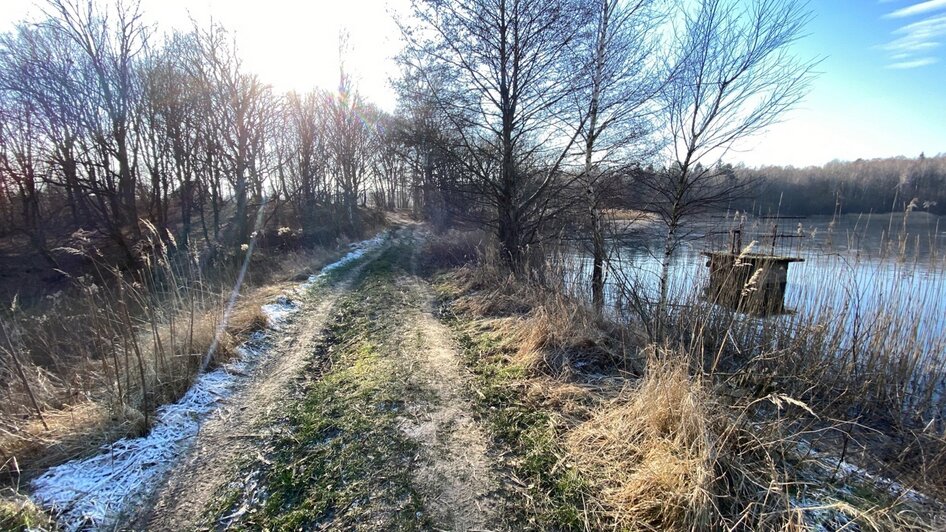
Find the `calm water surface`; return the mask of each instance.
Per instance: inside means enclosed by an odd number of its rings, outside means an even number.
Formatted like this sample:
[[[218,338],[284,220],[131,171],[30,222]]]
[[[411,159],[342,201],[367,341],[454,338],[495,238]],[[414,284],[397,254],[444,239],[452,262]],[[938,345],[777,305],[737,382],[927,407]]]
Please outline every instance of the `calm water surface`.
[[[872,215],[743,221],[724,216],[703,218],[690,224],[688,237],[672,255],[670,273],[671,300],[679,302],[688,301],[704,288],[708,271],[702,252],[729,249],[731,245],[730,229],[741,228],[743,245],[756,241],[753,251],[800,257],[805,260],[789,267],[786,306],[801,315],[816,316],[839,309],[856,310],[860,316],[868,316],[879,310],[893,311],[917,325],[924,344],[937,347],[942,344],[946,326],[946,220],[926,213],[911,213],[904,222],[904,214]],[[662,231],[657,225],[637,224],[611,238],[610,245],[613,268],[619,272],[608,276],[609,302],[617,304],[618,276],[633,283],[653,299],[658,293],[663,238]],[[576,269],[572,281],[577,286],[586,285],[590,270],[590,256],[580,242],[571,258]],[[773,233],[778,235],[773,248]]]

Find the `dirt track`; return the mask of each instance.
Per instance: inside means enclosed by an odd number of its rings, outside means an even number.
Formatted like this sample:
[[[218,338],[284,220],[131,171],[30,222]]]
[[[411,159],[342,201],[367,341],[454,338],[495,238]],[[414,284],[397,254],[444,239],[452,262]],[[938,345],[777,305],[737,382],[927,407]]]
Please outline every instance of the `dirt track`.
[[[403,398],[404,408],[397,421],[402,434],[417,444],[418,452],[410,472],[412,488],[422,497],[428,525],[445,530],[487,530],[496,528],[496,475],[487,451],[487,437],[471,414],[472,408],[466,396],[466,376],[449,331],[432,316],[433,296],[428,284],[414,273],[416,260],[410,260],[411,266],[400,273],[394,284],[409,304],[397,311],[396,342],[382,354],[415,384],[408,389],[421,389],[425,392]],[[153,530],[190,530],[226,527],[231,521],[208,522],[216,498],[251,473],[248,463],[267,463],[268,447],[282,417],[291,404],[301,399],[297,382],[319,378],[311,368],[319,368],[314,352],[338,299],[348,294],[365,269],[383,250],[367,256],[334,283],[308,294],[303,308],[278,336],[276,345],[252,371],[246,387],[232,397],[205,424],[190,451],[173,470],[148,507],[126,525]],[[415,253],[418,245],[418,228],[409,226],[396,236]],[[383,522],[367,528],[384,527]]]
[[[415,276],[405,276],[398,280],[419,303],[419,307],[406,317],[406,336],[412,344],[400,362],[411,366],[411,374],[418,384],[432,391],[428,398],[413,398],[408,404],[401,428],[411,438],[420,444],[422,456],[413,473],[415,485],[425,498],[429,512],[440,527],[450,530],[487,530],[494,526],[500,502],[496,494],[497,481],[492,460],[488,455],[487,436],[472,415],[472,406],[467,398],[466,374],[450,333],[432,314],[433,297],[427,284]]]
[[[173,470],[154,498],[152,506],[138,518],[138,524],[152,530],[190,530],[200,526],[208,504],[239,472],[239,468],[246,458],[264,454],[270,427],[292,396],[292,382],[298,378],[311,353],[311,346],[316,341],[335,302],[358,274],[360,267],[356,267],[339,282],[308,297],[304,307],[280,336],[277,344],[254,369],[246,387],[229,399],[203,426],[191,450]]]

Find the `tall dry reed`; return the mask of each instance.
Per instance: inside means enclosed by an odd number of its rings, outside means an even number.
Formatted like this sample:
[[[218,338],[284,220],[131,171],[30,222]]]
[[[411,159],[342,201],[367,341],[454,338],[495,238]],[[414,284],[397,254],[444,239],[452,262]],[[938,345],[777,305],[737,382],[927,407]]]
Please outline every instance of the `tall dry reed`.
[[[178,247],[172,236],[143,221],[147,238],[137,248],[142,266],[130,272],[113,267],[85,234],[77,233],[72,246],[58,250],[86,260],[92,273],[69,277],[71,287],[48,296],[41,304],[24,309],[15,302],[0,315],[0,378],[6,384],[0,388],[0,435],[3,471],[18,476],[21,468],[34,469],[89,451],[111,438],[146,431],[156,408],[181,396],[191,385],[204,355],[218,362],[230,357],[236,344],[234,334],[265,325],[258,301],[241,302],[224,328],[217,327],[236,272],[226,266],[234,261],[208,262],[202,250]]]

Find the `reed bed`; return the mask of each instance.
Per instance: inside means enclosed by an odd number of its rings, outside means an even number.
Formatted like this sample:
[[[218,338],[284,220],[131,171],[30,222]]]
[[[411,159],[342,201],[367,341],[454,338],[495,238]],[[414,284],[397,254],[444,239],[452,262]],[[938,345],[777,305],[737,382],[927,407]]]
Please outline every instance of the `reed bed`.
[[[839,275],[815,278],[789,295],[811,306],[795,313],[764,318],[708,302],[701,291],[705,278],[695,272],[677,273],[666,315],[660,316],[647,275],[653,271],[611,272],[608,308],[599,316],[588,305],[587,275],[567,246],[546,248],[526,279],[509,276],[485,247],[477,263],[451,275],[449,283],[458,294],[450,309],[473,320],[465,329],[502,354],[484,363],[501,365],[500,374],[523,374],[508,384],[529,407],[555,418],[555,440],[562,446],[552,471],[573,471],[583,487],[577,503],[581,525],[587,529],[680,530],[798,530],[803,529],[926,530],[943,521],[946,442],[941,428],[943,400],[935,384],[942,381],[942,328],[924,305],[941,297],[943,272],[929,256],[911,261],[912,243],[879,260],[875,255],[846,256],[810,235],[791,252],[826,255],[846,267]],[[908,275],[932,275],[935,282],[919,285],[901,282]],[[866,305],[877,298],[865,286],[903,304]],[[845,281],[843,272],[855,270],[863,277]]]
[[[280,251],[279,262],[258,254],[250,264],[245,286],[235,291],[244,257],[229,256],[214,248],[178,247],[172,236],[146,223],[146,239],[137,250],[143,267],[125,272],[110,265],[87,236],[76,234],[72,246],[58,250],[87,260],[92,273],[70,279],[70,287],[24,309],[15,300],[0,315],[0,429],[0,469],[8,483],[17,484],[22,474],[30,477],[47,466],[94,452],[100,445],[121,437],[146,433],[157,408],[180,397],[191,386],[200,369],[220,364],[232,357],[239,338],[267,324],[260,306],[275,294],[271,290],[252,288],[275,277],[291,278],[306,274],[335,254],[327,249]]]

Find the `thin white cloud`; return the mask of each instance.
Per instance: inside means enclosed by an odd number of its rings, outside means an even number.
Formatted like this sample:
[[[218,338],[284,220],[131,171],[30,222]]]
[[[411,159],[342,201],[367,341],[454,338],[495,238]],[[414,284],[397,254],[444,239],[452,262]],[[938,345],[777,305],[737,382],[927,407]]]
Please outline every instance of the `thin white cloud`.
[[[938,10],[946,7],[946,0],[928,0],[923,2],[899,9],[885,15],[885,18],[901,18],[923,14]]]
[[[888,65],[887,68],[892,69],[913,69],[931,65],[937,63],[938,59],[934,57],[926,57],[918,59],[898,62]]]
[[[899,34],[923,36],[937,36],[946,34],[946,14],[939,14],[919,21],[908,24],[894,31],[895,34]]]
[[[881,46],[882,49],[893,53],[909,53],[926,52],[939,47],[942,43],[935,41],[927,41],[908,38],[902,38],[890,42]]]
[[[887,52],[889,64],[887,68],[907,69],[930,65],[930,59],[935,62],[939,59],[933,56],[934,50],[940,48],[946,39],[946,13],[932,15],[917,21],[901,26],[892,32],[893,40],[877,47]],[[929,2],[917,5],[929,4]],[[942,0],[945,5],[946,0]]]

